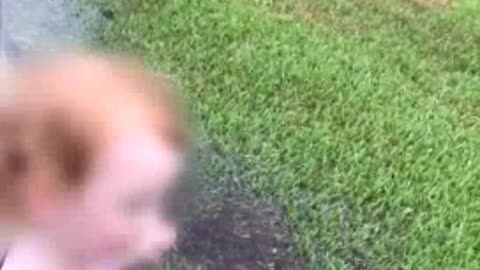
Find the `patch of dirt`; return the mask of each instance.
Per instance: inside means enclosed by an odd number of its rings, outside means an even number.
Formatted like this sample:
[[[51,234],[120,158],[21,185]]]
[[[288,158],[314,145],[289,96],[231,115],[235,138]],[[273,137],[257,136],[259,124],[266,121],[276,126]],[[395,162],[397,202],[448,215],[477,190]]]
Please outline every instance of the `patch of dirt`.
[[[170,253],[161,265],[145,266],[136,269],[189,270],[303,270],[308,269],[298,251],[292,232],[289,227],[280,208],[272,201],[258,198],[248,191],[242,183],[249,174],[245,169],[238,165],[238,161],[221,155],[210,147],[206,147],[199,151],[198,163],[192,171],[186,175],[183,183],[175,193],[178,199],[171,202],[178,207],[172,210],[182,215],[178,241],[176,250]]]
[[[161,264],[139,265],[130,268],[136,270],[142,269],[149,270],[282,270],[307,270],[303,259],[299,254],[290,229],[278,208],[269,202],[261,201],[243,193],[208,194],[196,202],[196,206],[182,227],[176,249],[168,255]]]
[[[256,202],[250,198],[237,194],[225,194],[221,200],[212,201],[199,215],[191,219],[184,227],[184,234],[178,245],[177,255],[184,257],[192,264],[196,265],[196,269],[223,270],[284,270],[305,269],[295,248],[293,238],[288,227],[284,222],[279,212],[273,207],[265,203]]]

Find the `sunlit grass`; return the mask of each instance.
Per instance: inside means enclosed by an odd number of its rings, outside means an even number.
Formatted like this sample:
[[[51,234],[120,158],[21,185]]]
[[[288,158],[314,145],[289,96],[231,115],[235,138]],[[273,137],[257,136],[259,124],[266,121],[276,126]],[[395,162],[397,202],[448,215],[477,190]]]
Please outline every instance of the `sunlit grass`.
[[[409,1],[297,0],[270,1],[240,0],[233,1],[139,0],[123,9],[113,0],[101,0],[117,4],[115,20],[104,36],[106,45],[140,52],[151,67],[165,70],[175,75],[185,88],[194,111],[212,139],[226,151],[240,154],[255,173],[249,180],[250,187],[258,193],[273,196],[281,202],[295,231],[304,255],[315,269],[480,269],[480,121],[480,3],[474,0],[457,1],[447,7],[431,9],[420,8]]]

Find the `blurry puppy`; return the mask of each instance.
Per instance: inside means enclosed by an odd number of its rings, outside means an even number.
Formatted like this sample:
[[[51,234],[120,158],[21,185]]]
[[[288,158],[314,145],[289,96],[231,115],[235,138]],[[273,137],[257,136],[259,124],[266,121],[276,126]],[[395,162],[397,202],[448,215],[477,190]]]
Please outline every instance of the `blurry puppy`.
[[[154,259],[173,245],[176,237],[175,227],[166,214],[167,198],[181,171],[189,145],[187,127],[179,99],[166,79],[149,73],[139,64],[122,58],[78,52],[40,60],[23,65],[13,72],[8,85],[14,92],[11,104],[0,113],[0,175],[1,187],[0,222],[4,227],[1,231],[17,236],[10,248],[3,270],[22,269],[109,269],[127,266],[140,260]]]

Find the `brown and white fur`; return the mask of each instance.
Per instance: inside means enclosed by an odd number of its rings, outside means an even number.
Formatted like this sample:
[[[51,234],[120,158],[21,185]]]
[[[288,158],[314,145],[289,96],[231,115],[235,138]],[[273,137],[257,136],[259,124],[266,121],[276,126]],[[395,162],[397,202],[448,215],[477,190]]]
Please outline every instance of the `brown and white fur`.
[[[187,130],[179,100],[168,80],[150,73],[139,64],[126,58],[83,52],[72,52],[30,62],[19,67],[9,76],[8,87],[14,90],[11,102],[0,113],[0,199],[0,221],[2,234],[15,235],[3,270],[101,269],[122,267],[146,259],[154,259],[173,245],[175,240],[175,226],[166,216],[163,205],[183,166],[183,160],[188,147]]]

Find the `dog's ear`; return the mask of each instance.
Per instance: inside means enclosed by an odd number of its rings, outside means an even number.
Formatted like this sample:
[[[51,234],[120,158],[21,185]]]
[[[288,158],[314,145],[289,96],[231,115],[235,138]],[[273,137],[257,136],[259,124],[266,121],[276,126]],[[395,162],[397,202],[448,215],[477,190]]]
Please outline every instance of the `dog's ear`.
[[[68,188],[81,186],[87,172],[92,162],[93,156],[92,142],[88,138],[86,130],[82,130],[66,117],[65,114],[55,113],[47,116],[42,127],[44,131],[41,139],[42,147],[46,151],[45,155],[49,158],[48,163],[57,171],[58,179],[63,182],[59,184]]]
[[[20,139],[21,131],[21,124],[18,118],[12,113],[4,111],[0,113],[0,143],[1,165],[2,173],[8,174],[13,177],[25,172],[26,168],[26,157],[22,150]]]
[[[21,119],[11,111],[3,108],[0,111],[0,210],[0,218],[20,217],[21,213],[21,194],[23,186],[22,181],[23,176],[27,173],[29,163],[26,151],[21,142]]]
[[[21,189],[17,192],[21,205],[22,214],[25,222],[35,224],[51,217],[65,196],[66,192],[75,191],[82,188],[86,181],[85,176],[90,165],[92,157],[90,143],[84,131],[72,120],[67,111],[45,108],[45,110],[27,110],[21,126],[20,136],[23,140],[24,150],[20,149],[25,163],[19,163],[22,159],[16,161],[10,160],[10,176],[16,168]]]

